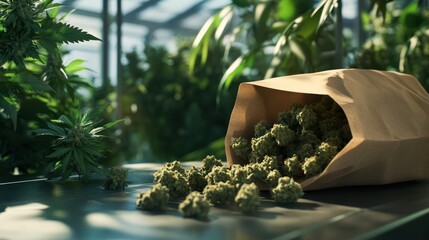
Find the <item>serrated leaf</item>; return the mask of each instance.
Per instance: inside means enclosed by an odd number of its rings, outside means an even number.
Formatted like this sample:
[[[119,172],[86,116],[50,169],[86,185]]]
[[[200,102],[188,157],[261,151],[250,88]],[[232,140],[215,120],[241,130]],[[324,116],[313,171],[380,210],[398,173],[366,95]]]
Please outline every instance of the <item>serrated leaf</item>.
[[[90,154],[96,157],[104,157],[104,155],[99,152],[98,151],[93,149],[89,147],[83,147],[82,149],[89,154]],[[96,162],[92,161],[93,164],[97,164]]]
[[[63,115],[62,114],[59,118],[60,121],[64,123],[70,127],[72,127],[74,125],[67,116]]]
[[[49,39],[53,42],[62,44],[63,43],[75,43],[93,40],[101,40],[96,37],[88,33],[77,27],[75,27],[65,23],[57,22],[59,23],[52,23],[49,30],[42,35],[42,39],[47,40],[45,39]]]
[[[66,135],[65,131],[64,130],[64,129],[50,122],[47,122],[48,127],[59,135],[62,136]]]
[[[48,38],[41,38],[39,41],[39,43],[47,52],[51,54],[55,54],[57,52],[58,48],[55,42]]]
[[[35,134],[38,136],[50,136],[61,137],[62,135],[50,129],[36,129],[31,132]]]
[[[0,97],[0,110],[3,109],[3,113],[7,115],[11,120],[14,127],[14,130],[16,130],[17,124],[17,113],[18,109],[17,104],[14,103],[8,100],[1,96]]]
[[[45,157],[52,158],[56,158],[61,156],[71,151],[71,148],[69,147],[60,147],[55,150],[55,151]]]
[[[81,152],[77,150],[74,150],[73,153],[73,157],[77,164],[76,165],[77,169],[80,174],[84,174],[85,176],[86,171],[86,167],[83,156]]]
[[[103,128],[108,129],[106,128],[110,128],[119,123],[124,121],[124,119],[121,119],[119,120],[105,124],[104,126],[103,124]]]
[[[71,158],[72,152],[68,152],[68,153],[65,157],[62,162],[63,162],[63,173],[66,172],[70,171],[69,170],[69,167]]]
[[[22,72],[24,73],[16,74],[14,80],[22,84],[24,88],[27,86],[27,90],[32,90],[37,92],[52,91],[54,90],[48,85],[48,84],[43,81],[39,79],[35,76],[27,72]]]

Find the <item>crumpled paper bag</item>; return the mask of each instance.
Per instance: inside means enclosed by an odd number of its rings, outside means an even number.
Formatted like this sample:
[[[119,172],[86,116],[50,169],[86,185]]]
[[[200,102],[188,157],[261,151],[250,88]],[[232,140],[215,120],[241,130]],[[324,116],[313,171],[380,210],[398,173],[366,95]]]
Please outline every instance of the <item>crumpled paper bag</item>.
[[[393,72],[370,70],[348,69],[340,69],[308,74],[294,75],[246,83],[242,83],[239,88],[234,108],[231,115],[225,141],[227,164],[245,164],[235,157],[230,146],[231,137],[242,136],[251,139],[254,125],[262,119],[272,123],[276,121],[278,113],[286,110],[296,103],[305,104],[317,102],[322,95],[329,95],[343,110],[348,120],[353,138],[333,159],[322,173],[301,182],[302,187],[306,190],[356,185],[376,185],[429,178],[429,95],[415,78],[409,75]]]

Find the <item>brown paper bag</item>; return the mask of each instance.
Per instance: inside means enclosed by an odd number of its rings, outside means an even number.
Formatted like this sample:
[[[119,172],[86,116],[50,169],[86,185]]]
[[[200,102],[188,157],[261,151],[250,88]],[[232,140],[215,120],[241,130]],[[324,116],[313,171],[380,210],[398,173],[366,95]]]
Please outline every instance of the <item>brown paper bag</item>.
[[[265,120],[271,123],[275,121],[279,112],[287,110],[294,104],[306,104],[318,101],[322,95],[329,95],[344,111],[349,123],[353,137],[349,143],[338,153],[322,173],[300,183],[306,190],[355,185],[374,185],[429,178],[429,95],[414,77],[405,74],[372,70],[341,69],[309,74],[287,76],[240,84],[235,105],[232,112],[226,136],[225,146],[228,166],[236,163],[243,164],[234,155],[230,146],[231,137],[242,136],[248,138],[252,138],[254,125],[261,120]]]

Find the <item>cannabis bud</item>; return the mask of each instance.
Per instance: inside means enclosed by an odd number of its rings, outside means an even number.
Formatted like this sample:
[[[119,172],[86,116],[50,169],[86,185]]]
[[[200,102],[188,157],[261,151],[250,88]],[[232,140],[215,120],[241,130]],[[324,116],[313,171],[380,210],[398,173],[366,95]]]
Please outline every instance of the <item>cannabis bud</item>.
[[[188,185],[191,191],[197,191],[202,192],[206,186],[207,185],[207,181],[204,176],[201,170],[202,169],[199,169],[194,166],[192,166],[191,169],[188,170],[187,169],[186,174]]]
[[[246,164],[245,168],[247,172],[247,182],[264,182],[268,174],[267,170],[262,163],[252,163],[247,165]]]
[[[217,205],[226,205],[234,201],[234,198],[236,193],[236,189],[234,185],[229,182],[219,182],[214,185],[207,185],[203,192],[204,195],[212,204]]]
[[[169,192],[171,199],[178,199],[176,198],[187,196],[185,195],[189,193],[189,188],[185,176],[180,173],[181,172],[164,169],[158,173],[157,173],[155,182],[159,183],[164,186],[166,186],[169,190]]]
[[[232,165],[229,171],[231,180],[232,183],[236,185],[236,187],[240,188],[242,184],[247,183],[248,183],[247,179],[248,175],[247,175],[248,173],[245,167],[242,166],[237,164],[233,164],[235,165]]]
[[[206,218],[207,218],[210,208],[209,202],[207,200],[201,193],[195,191],[190,193],[182,203],[181,202],[179,206],[179,210],[183,215],[185,217]]]
[[[145,210],[158,209],[165,205],[167,202],[169,198],[169,190],[167,187],[163,186],[160,184],[156,184],[149,192],[143,193],[142,191],[138,197],[136,203],[137,207],[138,207]]]
[[[278,179],[282,177],[282,176],[279,170],[276,169],[269,172],[266,179],[266,183],[271,187],[275,187],[277,185],[278,181]]]
[[[183,175],[185,174],[185,170],[183,166],[179,161],[175,160],[176,161],[165,163],[164,165],[161,169],[157,171],[154,174],[153,173],[155,182],[159,180],[158,179],[163,171],[166,170],[172,171],[176,171]]]
[[[225,166],[214,166],[212,169],[212,171],[206,175],[206,179],[208,184],[211,185],[213,185],[219,182],[226,182],[231,180],[229,172],[227,167]]]
[[[216,157],[212,155],[208,156],[206,156],[202,161],[203,164],[202,169],[203,174],[206,175],[211,172],[213,167],[216,166],[222,166],[222,161],[218,159],[214,158]]]
[[[269,132],[270,127],[268,123],[265,121],[261,121],[257,123],[254,128],[254,136],[256,137],[260,137],[264,135],[268,132]]]
[[[250,164],[246,167],[247,175],[247,182],[264,182],[271,181],[274,173],[273,172],[268,180],[267,177],[270,171],[277,170],[284,176],[296,178],[308,178],[321,173],[335,156],[350,140],[352,136],[344,113],[341,109],[333,100],[328,97],[323,97],[320,102],[301,106],[297,105],[292,106],[289,110],[279,113],[277,122],[272,125],[264,121],[259,122],[255,126],[253,138],[250,139],[250,151],[248,145],[248,139],[241,137],[236,137],[231,139],[232,143],[231,147],[235,154],[242,160],[246,160]]]
[[[295,132],[292,130],[286,125],[278,124],[274,124],[271,130],[271,133],[274,137],[278,145],[283,147],[286,146],[291,143],[295,140]]]
[[[287,177],[281,177],[283,178],[279,178],[277,186],[271,190],[271,195],[275,203],[281,203],[296,202],[304,194],[300,184],[296,182],[291,178]]]
[[[235,202],[237,203],[239,208],[244,212],[250,213],[256,211],[260,204],[259,190],[255,183],[250,183],[252,184],[243,184],[237,194],[235,198]]]
[[[317,114],[309,107],[307,106],[305,106],[297,113],[296,118],[299,124],[304,130],[309,129],[311,129],[317,124],[318,120]]]
[[[304,174],[303,170],[302,169],[302,164],[296,154],[292,155],[294,156],[288,158],[284,161],[283,170],[284,175],[289,176],[293,178],[298,178],[303,176]]]
[[[236,138],[231,138],[231,146],[234,152],[237,156],[238,157],[244,160],[248,160],[251,149],[249,141],[246,138],[240,137]]]
[[[106,176],[106,180],[104,184],[104,188],[108,190],[124,190],[127,185],[127,183],[128,169],[127,169],[120,167],[114,167],[116,168],[111,168],[107,169]]]
[[[252,138],[251,143],[251,148],[253,152],[257,154],[256,156],[259,157],[263,157],[266,155],[272,155],[276,153],[277,151],[277,144],[276,140],[271,133],[272,132],[269,132],[257,138]],[[256,162],[258,161],[254,161],[252,162]]]

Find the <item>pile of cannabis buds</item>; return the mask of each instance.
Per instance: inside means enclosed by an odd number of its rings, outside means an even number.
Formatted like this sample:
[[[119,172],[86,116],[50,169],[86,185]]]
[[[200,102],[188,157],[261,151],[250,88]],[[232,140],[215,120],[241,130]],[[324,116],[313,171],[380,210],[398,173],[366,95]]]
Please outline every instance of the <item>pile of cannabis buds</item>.
[[[181,163],[177,161],[166,163],[163,168],[157,171],[154,175],[155,186],[148,192],[139,194],[136,203],[139,208],[146,210],[161,208],[169,201],[185,198],[179,205],[179,210],[186,217],[192,217],[203,218],[207,217],[211,204],[218,206],[230,206],[234,204],[242,211],[247,213],[256,211],[260,204],[259,187],[262,183],[270,188],[270,194],[275,203],[279,204],[297,201],[304,194],[301,185],[297,182],[316,175],[322,172],[333,158],[351,139],[351,132],[346,118],[341,108],[328,97],[323,97],[321,101],[313,104],[305,105],[295,105],[290,110],[280,113],[276,123],[271,125],[264,121],[259,122],[254,129],[254,136],[250,139],[239,137],[231,139],[231,146],[236,157],[247,163],[245,166],[233,165],[229,168],[223,165],[221,161],[212,156],[208,156],[202,160],[202,167],[198,168],[194,166],[186,171]]]

